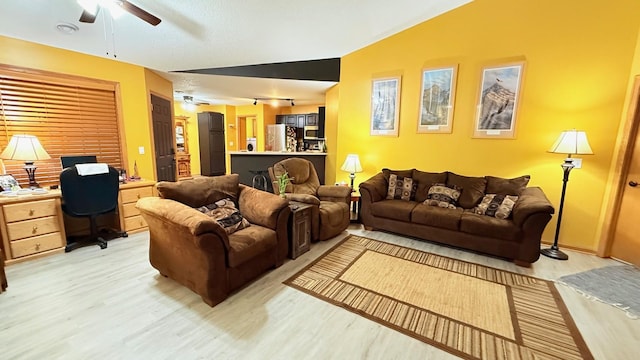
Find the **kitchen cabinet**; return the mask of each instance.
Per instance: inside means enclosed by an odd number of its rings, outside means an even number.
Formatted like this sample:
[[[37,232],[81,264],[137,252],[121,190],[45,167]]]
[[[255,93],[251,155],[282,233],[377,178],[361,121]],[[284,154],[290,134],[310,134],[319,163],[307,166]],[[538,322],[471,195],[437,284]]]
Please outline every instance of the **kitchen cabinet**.
[[[305,120],[305,126],[318,126],[318,114],[307,114]]]
[[[310,114],[298,114],[280,115],[276,115],[276,124],[284,124],[288,126],[299,128],[304,128],[304,126],[320,126],[319,116],[315,112]]]

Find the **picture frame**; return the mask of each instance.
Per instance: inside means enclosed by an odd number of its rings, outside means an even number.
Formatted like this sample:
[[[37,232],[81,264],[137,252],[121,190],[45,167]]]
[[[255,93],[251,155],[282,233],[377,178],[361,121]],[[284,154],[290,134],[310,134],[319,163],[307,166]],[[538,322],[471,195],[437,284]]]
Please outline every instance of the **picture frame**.
[[[521,87],[524,69],[524,62],[517,62],[495,66],[488,66],[483,68],[477,105],[477,109],[475,118],[474,137],[479,138],[496,138],[511,139],[515,138],[516,123],[520,99]]]
[[[15,187],[19,188],[19,184],[15,178],[12,175],[8,174],[3,174],[5,175],[0,175],[0,187],[1,187],[3,191],[12,191]]]
[[[399,105],[401,82],[401,76],[389,77],[373,79],[372,82],[371,105],[370,134],[374,136],[398,136],[399,116]]]
[[[432,68],[425,68],[422,72],[422,85],[420,95],[420,110],[418,120],[417,133],[452,133],[452,127],[458,64],[455,65]]]

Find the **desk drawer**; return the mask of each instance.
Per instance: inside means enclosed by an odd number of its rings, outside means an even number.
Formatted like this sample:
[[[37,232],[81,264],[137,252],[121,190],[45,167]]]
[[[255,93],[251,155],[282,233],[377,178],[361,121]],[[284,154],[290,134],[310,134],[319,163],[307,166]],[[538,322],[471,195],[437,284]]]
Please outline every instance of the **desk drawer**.
[[[121,199],[123,204],[135,202],[139,199],[143,197],[148,197],[152,196],[152,186],[143,186],[143,187],[128,189],[124,189],[120,190]]]
[[[30,238],[11,242],[11,246],[12,258],[16,258],[62,247],[64,243],[62,236],[60,232],[55,232],[49,234],[37,236]]]
[[[124,219],[125,225],[125,231],[129,231],[141,228],[146,227],[148,226],[146,222],[142,217],[141,215],[138,215],[127,218]]]
[[[127,218],[130,217],[141,214],[140,213],[140,212],[136,207],[135,208],[136,202],[132,203],[129,203],[123,204],[122,208],[123,210],[123,217]]]
[[[56,199],[46,199],[48,200],[35,201],[13,204],[4,205],[4,209],[5,219],[7,223],[24,220],[56,215],[57,213]]]
[[[44,234],[60,231],[58,220],[56,216],[51,216],[32,220],[28,220],[7,224],[7,229],[9,240],[11,241]]]

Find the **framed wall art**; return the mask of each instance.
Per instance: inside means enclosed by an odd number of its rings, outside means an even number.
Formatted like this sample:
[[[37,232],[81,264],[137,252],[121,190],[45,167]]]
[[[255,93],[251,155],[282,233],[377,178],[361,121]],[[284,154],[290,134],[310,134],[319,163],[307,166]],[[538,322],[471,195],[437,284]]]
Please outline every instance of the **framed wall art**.
[[[420,110],[417,133],[452,133],[453,110],[455,94],[455,88],[457,72],[457,65],[444,67],[424,69],[422,73],[422,86],[420,96]]]
[[[481,86],[479,91],[474,132],[474,137],[483,138],[515,138],[516,119],[524,66],[524,62],[519,62],[499,66],[487,67],[483,68]]]
[[[370,135],[383,135],[398,136],[399,114],[399,100],[400,96],[401,76],[391,77],[375,79],[372,82],[371,107]]]

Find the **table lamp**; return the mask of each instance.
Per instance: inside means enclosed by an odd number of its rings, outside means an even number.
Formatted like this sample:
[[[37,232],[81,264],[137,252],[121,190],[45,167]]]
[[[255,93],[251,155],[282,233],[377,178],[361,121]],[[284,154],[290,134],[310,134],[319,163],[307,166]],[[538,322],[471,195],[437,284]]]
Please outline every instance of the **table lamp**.
[[[11,160],[18,160],[26,162],[24,168],[28,175],[30,188],[38,188],[39,186],[35,179],[35,174],[36,166],[34,165],[34,161],[39,160],[46,160],[51,158],[47,152],[44,149],[36,136],[28,135],[13,135],[4,151],[0,155],[0,159]]]
[[[541,250],[541,254],[554,259],[563,260],[567,260],[569,256],[558,248],[558,242],[564,202],[567,183],[569,178],[569,173],[575,166],[571,157],[574,154],[593,154],[592,150],[587,139],[585,131],[578,131],[574,130],[563,131],[552,147],[548,151],[552,153],[560,153],[569,155],[561,166],[564,174],[563,180],[563,184],[560,203],[558,214],[555,236],[553,245],[549,248]]]
[[[342,171],[350,172],[351,186],[352,192],[354,189],[354,185],[355,173],[360,172],[363,170],[360,163],[359,156],[356,154],[348,154],[341,168]]]

